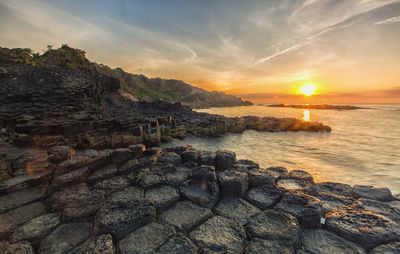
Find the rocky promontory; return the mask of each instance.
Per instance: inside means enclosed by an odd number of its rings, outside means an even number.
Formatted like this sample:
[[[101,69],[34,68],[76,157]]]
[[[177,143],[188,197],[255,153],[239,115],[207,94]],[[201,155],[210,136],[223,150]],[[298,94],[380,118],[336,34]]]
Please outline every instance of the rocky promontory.
[[[41,55],[35,54],[25,49],[12,49],[0,48],[0,140],[20,145],[31,145],[43,147],[58,145],[67,145],[77,148],[94,148],[98,149],[124,147],[135,144],[157,145],[164,141],[169,141],[175,138],[183,138],[187,135],[204,136],[219,136],[226,133],[241,132],[247,129],[253,129],[261,131],[301,131],[322,132],[331,131],[330,127],[317,122],[308,122],[292,118],[256,117],[241,117],[231,118],[203,113],[199,113],[180,103],[171,103],[163,101],[132,101],[121,93],[122,80],[110,73],[106,67],[92,63],[84,56],[85,52],[65,46],[56,50],[50,49]]]
[[[260,168],[257,163],[247,160],[237,160],[235,153],[228,151],[199,151],[190,147],[146,148],[142,145],[132,145],[127,148],[96,150],[76,150],[68,146],[55,146],[44,149],[35,147],[17,147],[4,143],[0,147],[1,171],[5,178],[0,184],[0,253],[110,253],[264,253],[398,253],[400,245],[400,203],[387,188],[376,188],[369,186],[353,186],[337,183],[315,183],[312,176],[305,171],[297,170],[290,171],[282,167]]]
[[[317,109],[336,110],[347,110],[366,109],[370,109],[368,108],[361,107],[350,105],[339,105],[321,104],[270,104],[272,105],[268,105],[268,107],[281,107],[290,108],[309,109]]]

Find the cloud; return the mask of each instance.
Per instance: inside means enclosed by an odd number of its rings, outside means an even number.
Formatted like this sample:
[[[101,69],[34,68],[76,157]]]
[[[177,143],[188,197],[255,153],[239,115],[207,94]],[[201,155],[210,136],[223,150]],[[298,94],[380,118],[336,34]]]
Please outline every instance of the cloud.
[[[376,22],[374,23],[377,25],[384,25],[388,24],[399,23],[400,21],[400,16],[395,16],[397,17],[394,17],[383,20]]]

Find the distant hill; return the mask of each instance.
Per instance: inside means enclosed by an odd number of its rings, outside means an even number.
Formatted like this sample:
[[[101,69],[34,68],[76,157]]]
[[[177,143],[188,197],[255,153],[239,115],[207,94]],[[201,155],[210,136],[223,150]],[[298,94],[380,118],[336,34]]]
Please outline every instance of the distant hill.
[[[132,74],[126,72],[120,68],[113,69],[105,65],[92,62],[86,58],[84,51],[72,48],[67,45],[63,45],[57,49],[48,48],[43,54],[35,53],[29,49],[14,49],[16,59],[29,63],[35,66],[50,66],[54,65],[72,69],[78,68],[92,72],[97,72],[111,76],[118,79],[120,83],[120,92],[123,96],[132,100],[136,100],[153,101],[160,100],[168,102],[180,102],[185,105],[195,108],[220,107],[238,106],[253,105],[248,101],[243,101],[241,98],[221,92],[213,91],[211,92],[191,85],[179,80],[155,78],[149,78],[143,75]]]

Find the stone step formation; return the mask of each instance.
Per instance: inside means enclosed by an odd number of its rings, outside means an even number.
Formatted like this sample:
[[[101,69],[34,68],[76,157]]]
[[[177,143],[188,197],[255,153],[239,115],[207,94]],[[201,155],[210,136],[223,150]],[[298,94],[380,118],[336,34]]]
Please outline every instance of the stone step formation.
[[[44,62],[36,63],[29,54],[20,49],[12,49],[0,48],[0,140],[20,145],[30,145],[46,147],[57,145],[67,145],[77,148],[90,148],[99,149],[125,147],[134,144],[156,145],[174,138],[183,138],[188,135],[213,137],[222,135],[226,133],[240,133],[247,129],[272,132],[281,131],[301,131],[322,132],[331,131],[330,127],[317,122],[307,122],[293,118],[255,117],[241,117],[231,118],[194,111],[188,107],[183,106],[179,103],[169,103],[160,101],[148,102],[134,102],[127,99],[120,94],[120,80],[96,69],[89,63],[83,66],[75,67],[65,64],[66,58],[57,59],[53,62],[48,59]],[[80,50],[69,48],[68,51],[72,58],[84,57]]]
[[[311,175],[304,171],[296,170],[289,171],[282,167],[261,168],[254,162],[247,160],[236,160],[235,153],[228,151],[200,151],[189,147],[146,148],[142,145],[132,145],[127,148],[96,150],[76,150],[68,146],[56,146],[48,148],[22,148],[7,144],[0,147],[2,181],[0,185],[0,253],[154,253],[369,253],[399,253],[400,245],[400,203],[387,188],[377,188],[369,186],[353,186],[337,183],[315,183]]]

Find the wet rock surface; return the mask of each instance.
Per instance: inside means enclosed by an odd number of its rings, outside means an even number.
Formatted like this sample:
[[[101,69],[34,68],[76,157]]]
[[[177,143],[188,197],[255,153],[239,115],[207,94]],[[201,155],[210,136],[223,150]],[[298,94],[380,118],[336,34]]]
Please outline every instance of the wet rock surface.
[[[144,149],[142,145],[128,149],[110,150],[74,150],[54,147],[46,158],[41,151],[37,164],[56,169],[51,177],[40,179],[0,193],[0,250],[6,253],[123,253],[325,253],[396,253],[400,239],[400,201],[392,199],[386,190],[374,188],[354,187],[337,183],[314,183],[310,175],[302,171],[289,171],[281,167],[262,169],[255,162],[235,159],[235,155],[226,151],[219,151],[220,170],[215,169],[217,153],[208,151],[199,151],[190,147],[158,148]],[[299,189],[284,188],[278,184],[283,180],[292,180],[306,183],[306,187]],[[24,148],[18,161],[28,161],[22,156],[32,156],[33,152],[29,152]],[[12,153],[17,154],[19,148],[13,148]]]

